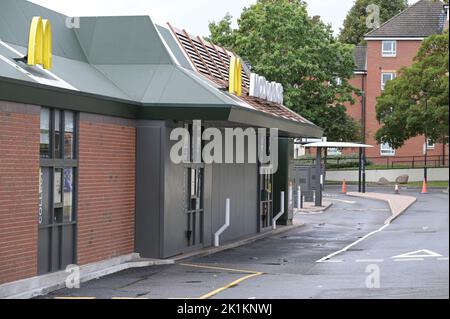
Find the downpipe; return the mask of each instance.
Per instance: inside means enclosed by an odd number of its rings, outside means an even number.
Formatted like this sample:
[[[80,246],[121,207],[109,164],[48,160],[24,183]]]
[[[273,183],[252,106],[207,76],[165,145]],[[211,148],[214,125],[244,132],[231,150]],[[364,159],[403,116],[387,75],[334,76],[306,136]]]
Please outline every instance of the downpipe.
[[[225,223],[219,230],[218,229],[214,235],[214,245],[215,247],[219,247],[220,245],[219,238],[222,233],[230,226],[230,199],[228,198],[226,199],[225,216]]]

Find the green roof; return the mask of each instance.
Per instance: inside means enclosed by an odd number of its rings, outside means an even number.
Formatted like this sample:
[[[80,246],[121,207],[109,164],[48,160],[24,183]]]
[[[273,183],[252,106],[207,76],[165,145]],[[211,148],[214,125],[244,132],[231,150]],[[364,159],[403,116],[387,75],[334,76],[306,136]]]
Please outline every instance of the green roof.
[[[157,119],[199,119],[223,121],[266,127],[277,127],[287,135],[294,136],[320,137],[323,130],[310,123],[297,123],[256,110],[241,100],[222,90],[217,84],[196,72],[168,28],[155,25],[148,16],[115,17],[80,17],[80,29],[66,27],[66,16],[24,0],[1,0],[0,7],[0,99],[25,103],[73,109],[82,111],[134,118]],[[13,59],[26,56],[29,25],[33,16],[41,16],[51,21],[53,37],[53,68],[48,72],[36,67],[29,66]]]

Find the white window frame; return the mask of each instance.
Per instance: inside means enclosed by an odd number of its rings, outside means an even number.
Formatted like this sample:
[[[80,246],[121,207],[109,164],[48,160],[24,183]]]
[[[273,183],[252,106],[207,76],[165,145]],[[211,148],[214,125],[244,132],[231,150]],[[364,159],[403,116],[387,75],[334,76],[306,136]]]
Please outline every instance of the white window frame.
[[[390,143],[382,143],[384,144],[380,144],[380,155],[383,156],[395,156],[396,152],[389,144]]]
[[[382,72],[381,75],[381,90],[384,91],[386,84],[390,81],[396,78],[396,73],[394,72]],[[384,76],[386,75],[391,75],[391,79],[386,82],[384,82]]]
[[[435,141],[434,143],[431,139],[427,139],[427,144],[426,146],[428,150],[434,150],[436,146]]]
[[[327,149],[327,154],[331,156],[341,156],[342,154],[342,152],[340,148],[334,147],[332,147]]]
[[[397,41],[395,40],[383,40],[381,46],[382,44],[382,57],[396,57],[397,55]],[[391,50],[385,50],[385,44],[391,44]]]

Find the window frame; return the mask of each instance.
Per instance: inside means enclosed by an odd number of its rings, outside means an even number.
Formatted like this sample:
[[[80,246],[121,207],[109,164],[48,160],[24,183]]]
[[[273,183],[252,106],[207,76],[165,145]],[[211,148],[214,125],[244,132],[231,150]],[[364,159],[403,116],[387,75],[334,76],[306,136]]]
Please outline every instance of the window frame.
[[[381,72],[381,91],[384,91],[386,86],[388,82],[394,80],[396,77],[396,72],[395,72],[389,71],[391,72]],[[391,79],[384,83],[384,75],[391,75]]]
[[[385,157],[391,156],[395,156],[396,154],[396,150],[389,145],[389,143],[384,143],[380,144],[380,155],[383,156],[387,156]],[[390,146],[388,147],[390,148],[385,148],[386,145]]]
[[[428,138],[426,142],[426,146],[427,150],[434,150],[436,147],[436,143],[429,138]]]
[[[41,171],[48,169],[48,184],[39,196],[39,213],[41,213],[41,207],[47,206],[48,214],[46,222],[38,214],[38,231],[49,230],[53,234],[57,228],[63,229],[69,226],[73,226],[73,244],[71,248],[71,253],[76,264],[77,259],[77,233],[78,191],[78,165],[79,143],[79,113],[71,110],[47,107],[43,107],[40,109],[46,109],[50,112],[48,157],[43,157],[39,154],[40,160],[39,167]],[[64,212],[65,206],[64,199],[64,174],[66,169],[72,169],[72,179],[71,184],[72,188],[70,220],[65,220],[65,216]],[[65,144],[65,113],[70,111],[73,115],[72,142],[72,159],[66,159],[64,150]],[[55,203],[55,172],[61,169],[61,203]],[[55,114],[59,111],[59,136],[60,154],[55,154],[55,128]],[[49,273],[61,270],[64,266],[60,257],[58,267],[53,265],[53,263],[48,264],[51,268],[42,273]],[[46,204],[40,199],[44,191],[48,192]],[[53,254],[52,249],[49,254]]]
[[[396,57],[397,55],[397,41],[395,40],[383,40],[381,45],[382,47],[381,49],[382,53],[382,57]],[[392,45],[392,49],[388,51],[387,49],[385,52],[384,45],[388,43],[389,43]]]

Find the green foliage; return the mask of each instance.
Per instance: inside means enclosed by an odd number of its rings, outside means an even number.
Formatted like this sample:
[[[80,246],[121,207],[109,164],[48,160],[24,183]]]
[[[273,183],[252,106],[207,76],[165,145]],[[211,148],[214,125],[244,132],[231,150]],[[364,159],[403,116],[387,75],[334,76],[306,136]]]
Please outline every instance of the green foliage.
[[[367,27],[366,19],[368,16],[366,9],[369,5],[374,4],[379,6],[380,10],[380,25],[402,11],[406,9],[408,5],[407,0],[356,0],[356,1],[344,21],[344,25],[340,32],[339,39],[342,42],[356,45],[365,44],[364,35],[372,30]]]
[[[377,100],[377,119],[384,126],[375,134],[378,142],[389,142],[393,148],[399,148],[410,138],[421,135],[426,135],[434,141],[448,143],[449,139],[449,77],[448,29],[443,35],[435,35],[425,39],[412,65],[401,70],[398,77],[387,84],[384,92]]]
[[[346,113],[345,102],[354,102],[352,95],[356,90],[347,82],[353,75],[354,64],[353,51],[353,46],[340,43],[334,38],[331,27],[325,24],[317,17],[312,18],[308,16],[306,4],[302,1],[282,0],[258,0],[257,3],[244,10],[238,20],[238,29],[232,30],[231,25],[231,18],[228,14],[222,21],[210,24],[211,35],[210,40],[214,43],[224,46],[238,54],[250,63],[253,71],[264,76],[272,81],[282,83],[285,89],[285,105],[307,118],[325,130],[325,134],[330,140],[343,141],[355,141],[359,139],[358,126]],[[335,81],[338,77],[343,81],[339,86]]]

